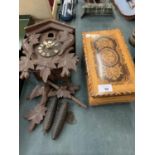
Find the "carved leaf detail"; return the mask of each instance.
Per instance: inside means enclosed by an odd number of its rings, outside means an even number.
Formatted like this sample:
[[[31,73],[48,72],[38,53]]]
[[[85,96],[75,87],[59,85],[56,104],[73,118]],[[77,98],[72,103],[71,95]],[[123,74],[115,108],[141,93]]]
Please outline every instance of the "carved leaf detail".
[[[43,81],[46,82],[47,82],[48,77],[51,73],[51,72],[50,68],[45,67],[41,66],[37,66],[37,68],[35,69],[40,70],[40,76],[41,76]]]
[[[57,97],[60,98],[64,97],[65,98],[71,98],[71,95],[70,90],[69,92],[66,88],[68,87],[63,86],[59,88],[56,93]]]
[[[45,105],[48,99],[48,95],[50,90],[50,88],[48,84],[40,85],[41,84],[38,85],[33,89],[31,93],[28,97],[28,99],[32,99],[36,97],[41,96],[41,98],[39,104],[41,105]]]
[[[19,62],[19,71],[22,72],[20,76],[21,79],[26,78],[26,80],[29,76],[29,74],[28,70],[30,69],[34,69],[34,65],[32,60],[29,60],[29,58],[25,56],[21,57],[21,58]]]
[[[29,72],[27,71],[23,71],[22,73],[21,71],[20,79],[27,79],[29,76]]]
[[[30,44],[33,45],[40,43],[39,42],[40,34],[33,34],[29,36],[28,39]]]
[[[62,68],[62,72],[61,75],[63,78],[66,74],[68,76],[70,74],[70,70],[76,70],[76,64],[78,61],[78,57],[73,53],[67,53],[61,57],[59,63],[58,64],[58,68]]]
[[[56,68],[56,64],[58,61],[58,57],[54,57],[51,61],[51,59],[47,59],[41,58],[36,62],[37,64],[36,70],[40,70],[40,75],[45,83],[46,82],[47,82],[48,77],[51,75],[51,69],[55,69]]]
[[[47,109],[45,106],[39,104],[35,107],[33,107],[35,108],[31,110],[25,117],[27,120],[32,121],[33,124],[40,124],[43,119],[44,115],[45,116]]]
[[[61,76],[64,77],[65,75],[69,76],[70,74],[70,72],[68,68],[67,67],[63,67],[63,69],[61,73]]]
[[[43,91],[43,86],[42,85],[39,85],[35,86],[35,87],[32,91],[28,98],[28,99],[32,100],[34,98],[42,95]]]
[[[30,57],[33,52],[33,47],[28,43],[28,39],[27,38],[23,40],[23,50],[24,48],[23,53],[29,57]]]
[[[19,71],[28,71],[28,69],[34,69],[34,65],[32,60],[31,60],[27,57],[26,56],[22,56],[19,63]]]

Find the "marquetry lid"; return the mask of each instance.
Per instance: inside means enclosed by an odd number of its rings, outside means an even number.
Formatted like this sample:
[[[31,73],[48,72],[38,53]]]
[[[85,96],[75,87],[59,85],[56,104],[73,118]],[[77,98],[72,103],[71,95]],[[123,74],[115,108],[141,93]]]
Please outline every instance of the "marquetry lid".
[[[83,32],[83,42],[85,58],[86,62],[87,70],[89,81],[91,81],[89,84],[90,92],[91,96],[97,97],[98,96],[106,96],[123,95],[134,94],[135,90],[134,77],[135,79],[134,70],[134,65],[128,49],[121,32],[119,29],[112,29],[114,30],[110,30],[91,32]]]

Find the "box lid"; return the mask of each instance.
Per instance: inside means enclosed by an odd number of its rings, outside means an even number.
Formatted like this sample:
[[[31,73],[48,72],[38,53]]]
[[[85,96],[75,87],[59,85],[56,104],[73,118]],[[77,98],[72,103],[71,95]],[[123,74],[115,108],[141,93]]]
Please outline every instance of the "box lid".
[[[134,94],[135,90],[134,77],[135,79],[134,70],[134,65],[130,54],[128,49],[121,32],[119,29],[111,29],[113,30],[108,30],[92,32],[83,32],[83,41],[84,51],[87,69],[88,77],[90,81],[91,81],[89,85],[90,91],[91,96],[97,97],[98,96],[106,96],[125,95]]]

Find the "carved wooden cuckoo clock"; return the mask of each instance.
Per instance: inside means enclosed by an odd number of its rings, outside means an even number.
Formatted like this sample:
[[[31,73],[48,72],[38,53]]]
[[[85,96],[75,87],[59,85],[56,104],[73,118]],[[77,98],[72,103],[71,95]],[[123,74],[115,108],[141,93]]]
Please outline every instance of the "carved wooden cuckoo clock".
[[[33,25],[25,28],[26,32],[26,37],[23,42],[23,49],[22,53],[25,55],[20,58],[19,66],[20,64],[20,79],[27,79],[32,72],[35,75],[37,79],[41,80],[41,83],[35,87],[29,95],[29,99],[31,100],[36,97],[41,96],[40,101],[35,108],[30,111],[26,117],[30,122],[29,130],[32,131],[36,125],[41,123],[45,117],[44,128],[46,132],[46,126],[50,127],[54,119],[56,125],[53,130],[52,136],[54,140],[58,136],[63,125],[65,120],[67,108],[66,102],[60,103],[54,98],[67,98],[72,100],[79,105],[84,108],[87,106],[81,102],[81,101],[74,97],[75,91],[79,89],[78,87],[68,83],[71,72],[76,70],[76,67],[79,60],[75,52],[75,29],[69,26],[53,20],[48,20]],[[53,98],[51,108],[47,108],[47,100],[52,97]],[[55,83],[60,83],[58,82],[61,81],[62,85],[58,85]],[[58,115],[56,121],[55,118],[55,114]],[[58,102],[59,108],[55,105]]]

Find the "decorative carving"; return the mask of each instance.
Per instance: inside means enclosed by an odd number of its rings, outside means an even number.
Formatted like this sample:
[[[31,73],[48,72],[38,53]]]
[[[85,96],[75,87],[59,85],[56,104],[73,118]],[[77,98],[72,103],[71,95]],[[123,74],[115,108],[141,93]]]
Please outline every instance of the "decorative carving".
[[[74,49],[72,46],[74,41],[73,36],[72,34],[69,35],[67,32],[55,32],[54,37],[56,34],[57,38],[54,40],[48,40],[46,39],[50,37],[48,36],[47,38],[47,31],[45,36],[43,33],[43,37],[39,34],[33,35],[35,34],[29,35],[29,37],[28,38],[24,40],[23,45],[24,50],[23,53],[27,56],[22,57],[20,63],[20,71],[22,72],[21,77],[22,78],[28,78],[29,76],[29,71],[33,70],[34,72],[39,71],[38,73],[44,82],[47,82],[47,80],[51,74],[52,70],[55,69],[61,69],[61,73],[60,76],[62,77],[69,76],[71,71],[72,70],[76,70],[76,65],[78,61],[78,57],[74,54],[76,53],[71,53]],[[35,46],[31,46],[37,43],[39,45]],[[71,35],[72,36],[67,39],[67,35],[68,36],[70,36]],[[64,38],[64,34],[65,36],[66,38]],[[40,40],[37,39],[41,38],[40,39]],[[43,40],[41,39],[45,39],[45,40]],[[51,30],[50,33],[51,35]]]
[[[69,94],[64,96],[66,97],[72,100],[80,106],[84,108],[87,108],[87,106],[80,101],[72,95],[68,95],[72,93],[72,91],[70,90],[69,89],[69,88],[66,87],[66,89],[68,89],[68,90],[63,90],[66,92],[67,91],[67,92],[69,91],[71,92],[66,94]],[[49,81],[48,80],[48,84],[51,86],[55,89],[59,91],[60,88],[58,88],[60,87],[55,84]],[[52,90],[52,94],[53,96],[53,92]],[[64,89],[65,87],[62,88]],[[62,89],[61,90],[62,92]],[[50,92],[49,93],[50,95]],[[62,95],[62,97],[63,97],[63,96]],[[67,96],[68,96],[69,97],[67,97]]]
[[[35,45],[39,43],[40,34],[31,34],[33,35],[28,35],[28,42],[29,42],[31,46]]]
[[[29,59],[29,57],[22,56],[20,59],[19,66],[20,64],[19,68],[19,72],[20,70],[22,72],[20,76],[21,79],[26,78],[30,77],[29,76],[29,69],[34,69],[34,62],[33,61]]]
[[[83,39],[84,51],[87,69],[88,74],[87,78],[88,88],[89,103],[92,105],[103,104],[132,101],[134,98],[135,87],[134,82],[134,65],[131,57],[122,35],[122,34],[119,29],[112,29],[114,30],[110,30],[91,32],[83,32]]]
[[[34,109],[29,112],[25,117],[27,120],[31,121],[29,128],[29,131],[32,131],[38,123],[39,125],[43,119],[43,118],[45,115],[47,108],[43,105],[39,104],[35,107],[34,108]]]
[[[34,73],[37,79],[41,80],[41,84],[38,84],[32,91],[28,98],[31,100],[37,97],[41,97],[39,102],[37,106],[31,111],[30,111],[26,117],[27,120],[31,121],[30,123],[29,130],[32,131],[36,125],[41,123],[41,121],[45,118],[43,126],[43,130],[46,132],[50,129],[55,118],[56,107],[56,100],[47,108],[47,102],[49,98],[54,97],[55,99],[62,98],[67,98],[72,100],[79,105],[84,108],[88,107],[73,96],[78,89],[78,87],[71,84],[68,84],[70,75],[72,70],[76,71],[76,67],[79,60],[74,50],[75,44],[75,38],[74,34],[75,30],[69,26],[52,20],[42,22],[28,27],[26,28],[27,36],[23,42],[23,52],[24,56],[20,58],[20,66],[21,78],[28,78],[30,73]],[[63,126],[61,120],[65,120],[66,114],[64,115],[61,109],[66,109],[67,104],[65,102],[64,105],[60,106],[60,113],[58,114],[58,118],[61,118],[56,124],[55,130],[53,134],[54,138],[58,136],[60,131],[59,129]],[[61,82],[61,85],[57,85],[54,83],[58,83]],[[46,117],[45,114],[46,110],[47,110]]]
[[[97,64],[98,76],[99,76],[101,80],[107,79],[107,80],[109,83],[117,81],[118,82],[124,80],[124,79],[127,80],[128,74],[127,76],[128,70],[123,70],[123,68],[125,68],[123,59],[122,55],[118,52],[117,51],[118,48],[116,47],[118,46],[116,41],[112,38],[108,37],[102,37],[104,36],[97,38],[96,40],[92,41],[93,47],[92,47],[97,53],[98,54],[94,53],[94,56],[96,56],[96,62],[98,65]],[[122,62],[120,61],[122,58]]]
[[[64,77],[65,75],[68,76],[70,75],[70,70],[74,70],[75,72],[76,68],[76,65],[78,61],[79,61],[77,56],[73,53],[67,53],[61,57],[61,59],[58,64],[58,68],[62,68],[62,71],[61,76]]]

